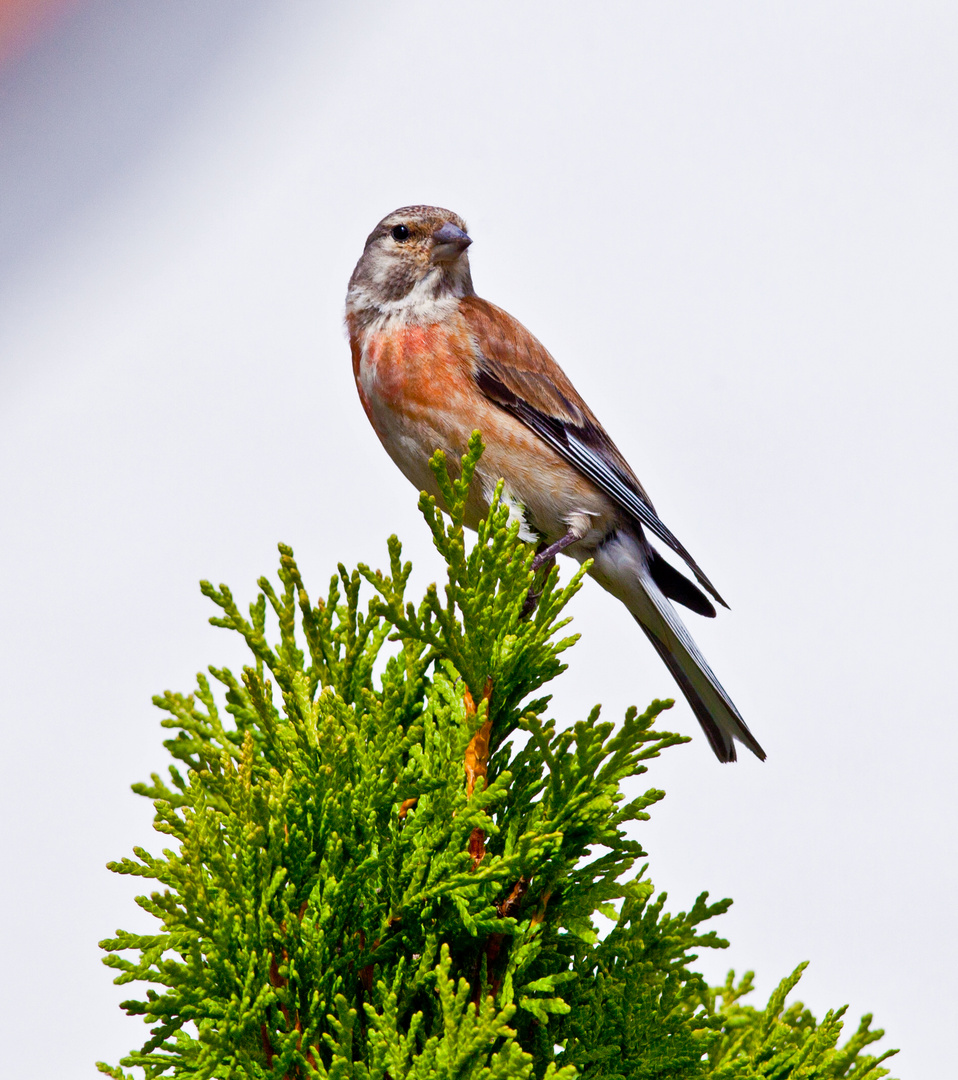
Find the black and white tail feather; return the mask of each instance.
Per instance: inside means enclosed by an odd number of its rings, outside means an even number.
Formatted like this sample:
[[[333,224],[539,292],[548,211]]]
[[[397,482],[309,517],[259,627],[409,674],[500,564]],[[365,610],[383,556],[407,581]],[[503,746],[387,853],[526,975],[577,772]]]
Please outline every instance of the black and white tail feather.
[[[688,601],[672,592],[673,583],[662,571],[655,560],[663,561],[645,539],[620,529],[609,537],[590,555],[594,560],[592,574],[600,584],[624,603],[641,627],[672,674],[689,703],[719,760],[725,762],[736,761],[735,741],[739,741],[763,761],[766,757],[765,752],[749,730],[737,709],[703,657],[660,585],[663,581],[673,597],[683,603]]]

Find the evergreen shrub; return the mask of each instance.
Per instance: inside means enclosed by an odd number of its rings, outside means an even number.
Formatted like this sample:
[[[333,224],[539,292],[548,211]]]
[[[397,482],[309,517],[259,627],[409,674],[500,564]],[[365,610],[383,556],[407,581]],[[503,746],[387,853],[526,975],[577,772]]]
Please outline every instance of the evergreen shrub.
[[[670,915],[637,861],[645,857],[633,828],[665,794],[653,788],[627,801],[621,783],[645,772],[651,759],[685,739],[655,726],[668,701],[629,711],[617,727],[593,714],[569,727],[558,727],[541,690],[563,670],[565,607],[581,585],[583,568],[562,589],[555,569],[543,579],[498,497],[471,548],[464,543],[463,506],[482,445],[477,434],[451,479],[441,453],[432,462],[450,517],[425,495],[419,503],[448,575],[442,595],[433,584],[417,606],[404,595],[411,568],[395,538],[389,539],[389,573],[340,566],[326,598],[311,602],[290,548],[280,545],[279,587],[266,580],[246,616],[226,586],[201,585],[221,613],[210,621],[243,636],[252,658],[241,674],[209,668],[225,707],[204,674],[193,693],[159,695],[173,765],[133,790],[154,801],[156,830],[171,839],[158,856],[139,848],[109,869],[149,880],[157,889],[137,901],[158,922],[155,934],[118,933],[101,944],[118,983],[147,983],[145,996],[122,1005],[150,1025],[150,1038],[106,1075],[199,1078],[333,1078],[340,1080],[431,1080],[731,1078],[878,1080],[884,1059],[863,1052],[884,1033],[870,1029],[871,1016],[841,1045],[843,1008],[818,1021],[799,1003],[785,1004],[805,965],[784,979],[763,1009],[744,1004],[753,975],[711,988],[693,968],[697,950],[727,946],[710,926],[731,905],[702,893],[688,911]],[[614,920],[613,930],[599,937],[595,914]],[[542,592],[532,613],[526,600],[534,586]]]

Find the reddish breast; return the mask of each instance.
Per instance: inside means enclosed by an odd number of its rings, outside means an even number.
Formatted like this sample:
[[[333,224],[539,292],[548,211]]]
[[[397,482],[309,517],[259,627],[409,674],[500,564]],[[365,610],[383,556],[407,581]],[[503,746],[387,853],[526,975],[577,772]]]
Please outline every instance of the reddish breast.
[[[353,364],[357,385],[367,411],[383,406],[402,412],[415,412],[422,407],[432,408],[445,402],[462,387],[467,374],[469,347],[464,337],[450,335],[448,329],[440,323],[426,326],[407,326],[380,333],[366,332],[361,343],[353,341]]]

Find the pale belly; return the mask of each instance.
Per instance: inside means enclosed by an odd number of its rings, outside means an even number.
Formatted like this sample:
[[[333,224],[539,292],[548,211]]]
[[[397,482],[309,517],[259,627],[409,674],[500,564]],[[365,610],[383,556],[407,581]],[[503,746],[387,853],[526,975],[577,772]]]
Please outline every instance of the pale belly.
[[[487,513],[498,479],[504,480],[503,497],[523,523],[520,534],[525,541],[556,541],[573,527],[582,539],[567,549],[568,554],[581,560],[587,557],[615,526],[617,514],[614,505],[525,425],[485,397],[463,377],[458,363],[439,348],[398,353],[392,338],[389,348],[365,348],[356,369],[357,383],[367,414],[387,452],[412,485],[442,501],[429,461],[437,448],[445,452],[449,469],[455,476],[473,431],[479,430],[486,445],[471,488],[465,524],[474,530]]]

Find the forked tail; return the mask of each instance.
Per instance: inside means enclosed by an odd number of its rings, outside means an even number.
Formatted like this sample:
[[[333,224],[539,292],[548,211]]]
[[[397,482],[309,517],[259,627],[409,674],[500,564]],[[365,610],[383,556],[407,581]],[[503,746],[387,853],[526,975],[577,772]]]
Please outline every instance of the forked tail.
[[[648,546],[643,539],[621,532],[604,543],[594,555],[593,576],[608,590],[624,602],[649,639],[677,682],[702,727],[717,758],[723,762],[736,761],[735,740],[740,742],[763,761],[767,755],[749,730],[737,709],[704,658],[671,604],[652,578],[648,568]]]

